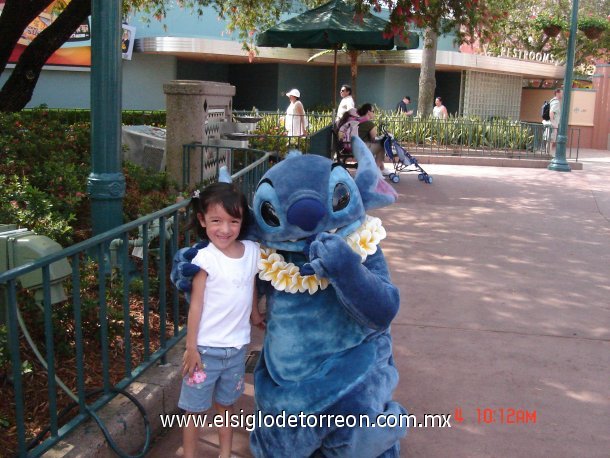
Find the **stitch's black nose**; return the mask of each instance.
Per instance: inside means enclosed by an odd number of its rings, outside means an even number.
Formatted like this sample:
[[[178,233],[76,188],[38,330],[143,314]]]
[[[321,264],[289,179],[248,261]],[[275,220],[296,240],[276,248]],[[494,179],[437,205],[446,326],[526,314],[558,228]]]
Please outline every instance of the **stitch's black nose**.
[[[318,200],[311,198],[303,198],[293,203],[287,211],[287,219],[289,223],[297,226],[306,231],[311,231],[315,228],[326,213],[325,208]]]

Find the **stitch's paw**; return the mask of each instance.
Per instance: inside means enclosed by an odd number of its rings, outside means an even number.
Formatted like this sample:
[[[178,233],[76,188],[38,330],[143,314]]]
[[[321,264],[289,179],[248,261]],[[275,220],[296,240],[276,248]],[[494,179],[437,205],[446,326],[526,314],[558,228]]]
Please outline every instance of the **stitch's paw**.
[[[311,275],[315,274],[315,272],[311,264],[312,263],[306,263],[299,268],[299,273],[304,276]]]
[[[199,267],[191,263],[192,259],[197,255],[198,251],[208,245],[207,241],[196,243],[196,244],[189,248],[184,248],[177,251],[174,257],[170,278],[172,282],[178,290],[187,293],[191,292],[192,287],[192,278],[198,273],[200,269]]]
[[[318,276],[331,279],[335,276],[344,274],[348,265],[353,264],[360,264],[360,256],[355,253],[348,245],[343,238],[335,234],[321,233],[311,245],[310,250],[310,262],[313,269]]]

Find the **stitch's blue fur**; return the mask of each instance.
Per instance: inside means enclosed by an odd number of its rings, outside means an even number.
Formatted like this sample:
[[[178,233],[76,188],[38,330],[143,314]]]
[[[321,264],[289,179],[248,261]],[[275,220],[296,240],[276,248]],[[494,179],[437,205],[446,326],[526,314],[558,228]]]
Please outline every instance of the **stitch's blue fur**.
[[[391,204],[397,197],[391,186],[384,182],[371,154],[362,141],[354,137],[351,144],[360,165],[354,180],[343,167],[331,167],[331,161],[320,156],[292,153],[266,173],[255,194],[252,208],[257,238],[264,245],[278,249],[287,261],[329,280],[330,287],[313,295],[306,293],[292,294],[276,290],[267,282],[260,282],[267,299],[267,328],[261,358],[255,372],[255,396],[257,408],[264,414],[285,414],[368,415],[372,424],[379,414],[405,414],[406,410],[392,399],[392,393],[398,382],[398,374],[393,362],[390,325],[399,308],[399,292],[391,282],[386,262],[380,247],[362,263],[359,256],[351,250],[343,238],[363,223],[366,210]],[[391,428],[355,428],[324,425],[317,428],[256,428],[251,435],[251,450],[256,457],[301,457],[320,456],[373,458],[399,456],[399,441],[406,433],[406,426]],[[180,287],[188,274],[186,257],[182,256],[179,261],[184,267],[175,266],[172,278]]]

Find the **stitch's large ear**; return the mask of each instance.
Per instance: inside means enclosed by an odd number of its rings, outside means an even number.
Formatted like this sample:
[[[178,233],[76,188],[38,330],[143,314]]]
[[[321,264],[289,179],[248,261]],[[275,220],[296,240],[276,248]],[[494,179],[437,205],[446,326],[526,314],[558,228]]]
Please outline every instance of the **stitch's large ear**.
[[[397,198],[397,194],[393,187],[386,182],[375,162],[373,155],[364,142],[358,137],[354,136],[351,140],[352,148],[355,157],[358,163],[357,174],[356,172],[355,181],[359,189],[365,209],[373,209],[389,205],[395,202]]]
[[[232,183],[232,180],[230,175],[226,166],[222,166],[219,170],[219,174],[218,181],[221,182],[228,183]]]
[[[295,149],[292,149],[286,154],[285,159],[292,157],[302,156],[304,154],[300,151]]]

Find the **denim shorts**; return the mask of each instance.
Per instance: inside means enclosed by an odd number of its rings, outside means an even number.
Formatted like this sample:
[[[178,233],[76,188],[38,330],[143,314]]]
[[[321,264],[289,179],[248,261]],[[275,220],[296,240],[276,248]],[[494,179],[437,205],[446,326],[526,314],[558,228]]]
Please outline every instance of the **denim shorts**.
[[[247,351],[247,344],[238,349],[234,347],[214,347],[198,346],[203,368],[201,372],[195,373],[192,378],[187,375],[183,378],[178,407],[188,412],[198,413],[208,410],[212,405],[212,400],[224,406],[229,406],[234,404],[244,391],[245,360]]]

